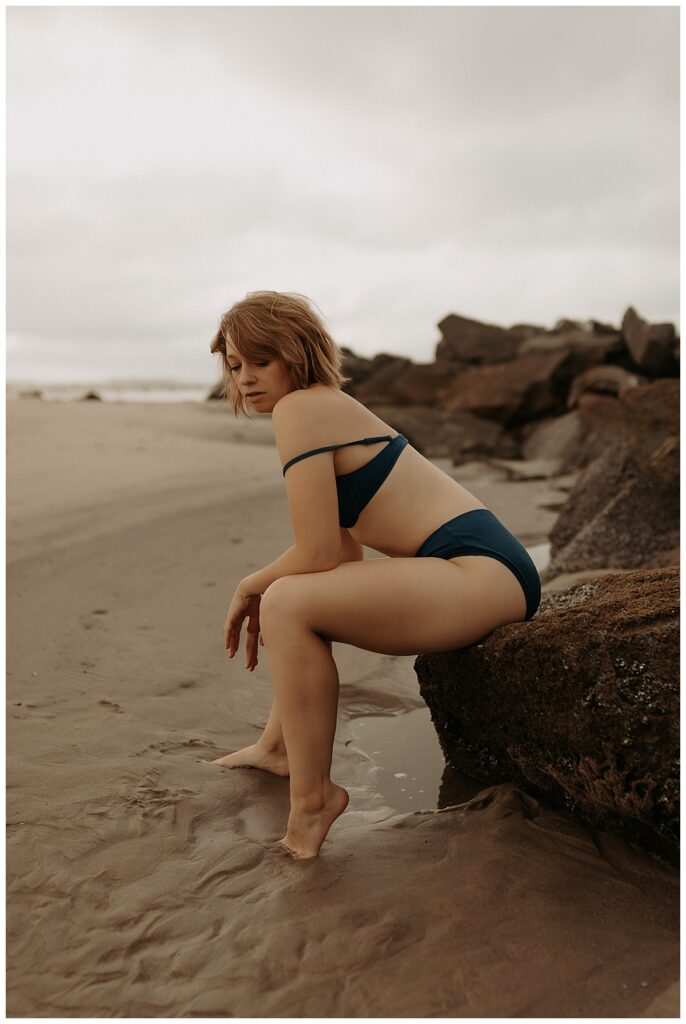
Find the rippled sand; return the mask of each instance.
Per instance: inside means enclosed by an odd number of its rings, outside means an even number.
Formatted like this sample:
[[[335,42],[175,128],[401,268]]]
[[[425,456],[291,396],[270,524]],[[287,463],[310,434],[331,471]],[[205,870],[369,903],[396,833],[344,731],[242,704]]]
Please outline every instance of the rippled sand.
[[[375,766],[353,740],[351,715],[400,713],[422,706],[410,658],[390,658],[335,644],[342,694],[332,776],[350,791],[351,802],[314,861],[296,862],[274,847],[288,820],[288,780],[249,770],[221,770],[205,762],[256,739],[272,701],[265,657],[253,674],[226,658],[221,635],[228,601],[237,579],[274,558],[292,543],[283,483],[269,419],[239,424],[218,405],[122,405],[8,401],[8,668],[7,754],[8,1014],[15,1016],[678,1016],[678,881],[676,873],[610,835],[574,826],[513,786],[488,787],[453,808],[398,812],[374,789]],[[523,522],[533,491],[518,483],[498,492],[467,483],[496,513],[521,495]]]

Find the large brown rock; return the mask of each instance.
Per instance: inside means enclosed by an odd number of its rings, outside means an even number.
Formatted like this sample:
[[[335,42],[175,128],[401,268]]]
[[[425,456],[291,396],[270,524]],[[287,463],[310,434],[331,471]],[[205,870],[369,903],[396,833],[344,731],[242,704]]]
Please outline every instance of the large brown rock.
[[[541,353],[558,352],[577,353],[585,366],[593,366],[619,355],[623,347],[620,333],[616,331],[590,329],[573,321],[564,320],[558,322],[552,331],[535,334],[523,341],[518,350],[518,355],[521,356],[536,352]]]
[[[593,366],[574,379],[567,400],[568,409],[574,408],[578,403],[581,395],[586,393],[607,394],[618,396],[644,383],[646,379],[631,373],[621,366],[604,364]]]
[[[580,417],[576,410],[557,416],[552,416],[525,426],[524,430],[525,436],[522,443],[522,457],[526,460],[556,460],[566,473],[570,467],[577,468],[576,460],[583,433]]]
[[[478,644],[460,650],[419,656],[415,663],[421,694],[428,706],[447,764],[486,785],[515,782],[555,808],[592,827],[607,829],[678,865],[679,837],[679,575],[677,567],[606,575],[545,596],[534,619],[500,628]]]
[[[435,356],[436,362],[444,364],[454,362],[464,365],[472,363],[491,364],[512,360],[516,355],[520,344],[530,333],[531,328],[526,325],[507,329],[450,313],[437,324],[443,339],[436,345]]]
[[[679,364],[675,354],[676,337],[674,325],[670,323],[649,324],[638,315],[633,307],[628,307],[622,321],[622,336],[636,368],[652,377],[677,376],[679,372]]]
[[[568,354],[564,351],[545,354],[532,354],[494,365],[474,367],[464,371],[438,392],[437,398],[441,405],[449,411],[466,411],[495,420],[507,426],[545,415],[564,412],[568,385],[571,374],[568,365]]]
[[[431,364],[411,364],[406,366],[389,380],[385,386],[385,400],[390,403],[400,405],[420,405],[433,406],[436,401],[436,395],[439,389],[456,376],[457,371],[447,370],[445,366],[433,363]],[[378,377],[372,377],[369,382],[369,388],[358,389],[358,397],[376,387],[378,389]]]
[[[549,417],[542,421],[527,425],[523,428],[526,435],[522,445],[522,454],[525,459],[537,459],[542,458],[559,460],[560,472],[571,473],[584,468],[608,451],[625,434],[625,420],[617,399],[605,394],[591,392],[580,394],[576,408],[560,416]]]
[[[409,358],[380,353],[371,360],[367,377],[356,385],[354,395],[357,399],[365,404],[372,402],[385,402],[389,400],[390,389],[395,379],[413,364]]]
[[[584,395],[579,407],[582,411],[586,400],[605,402],[615,418],[614,422],[606,415],[607,444],[604,451],[581,472],[550,533],[550,562],[540,576],[543,584],[562,573],[602,567],[630,569],[668,565],[679,561],[679,382],[665,379],[627,392],[616,399]]]
[[[413,446],[426,457],[432,459],[451,458],[457,463],[474,457],[495,455],[506,458],[515,458],[520,448],[507,432],[496,423],[465,413],[450,413],[445,410],[430,405],[398,406],[372,402],[368,406],[371,412],[405,435]]]

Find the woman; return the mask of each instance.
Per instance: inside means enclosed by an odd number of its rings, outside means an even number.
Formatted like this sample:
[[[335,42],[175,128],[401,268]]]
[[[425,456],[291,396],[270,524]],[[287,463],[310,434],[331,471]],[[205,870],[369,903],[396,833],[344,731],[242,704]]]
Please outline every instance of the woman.
[[[246,667],[251,672],[257,664],[258,635],[266,650],[275,698],[262,736],[254,745],[212,762],[229,767],[250,766],[290,776],[290,811],[286,834],[279,842],[296,859],[316,856],[331,826],[348,804],[348,792],[329,779],[340,685],[330,642],[335,641],[394,656],[453,650],[479,641],[498,627],[532,618],[540,601],[540,579],[526,550],[476,497],[421,455],[403,436],[344,391],[340,350],[304,296],[268,291],[249,293],[223,315],[210,351],[221,354],[225,396],[238,412],[270,413],[283,472],[295,544],[271,564],[239,581],[225,623],[224,642],[231,658],[239,648],[241,628],[247,618]],[[363,545],[389,557],[364,561]]]

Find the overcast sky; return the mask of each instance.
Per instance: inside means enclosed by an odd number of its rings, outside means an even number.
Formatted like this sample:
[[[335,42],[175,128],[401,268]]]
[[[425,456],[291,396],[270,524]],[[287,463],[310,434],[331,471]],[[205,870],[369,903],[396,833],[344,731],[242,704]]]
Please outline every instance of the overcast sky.
[[[451,312],[506,326],[525,321],[551,327],[561,316],[618,323],[630,303],[647,319],[679,323],[679,7],[127,7],[9,7],[7,11],[7,278],[8,378],[41,381],[144,377],[210,382],[219,374],[208,343],[222,312],[249,291],[263,288],[301,292],[315,301],[337,341],[368,357],[385,350],[428,363],[440,337],[436,323]]]

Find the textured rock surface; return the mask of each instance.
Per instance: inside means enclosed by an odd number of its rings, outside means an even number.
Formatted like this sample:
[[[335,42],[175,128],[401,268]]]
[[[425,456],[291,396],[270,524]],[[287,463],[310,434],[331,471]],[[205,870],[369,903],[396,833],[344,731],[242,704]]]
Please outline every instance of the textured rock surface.
[[[603,394],[610,394],[616,396],[641,385],[644,381],[636,374],[631,373],[621,366],[613,365],[596,365],[582,373],[575,379],[568,395],[567,406],[570,409],[578,405],[580,395],[587,392]]]
[[[597,567],[632,568],[668,565],[678,561],[679,533],[679,382],[663,380],[626,392],[618,400],[610,399],[619,415],[615,429],[619,436],[600,457],[589,464],[580,475],[550,534],[550,563],[540,577],[544,583],[562,573]]]
[[[508,330],[496,325],[489,324],[454,314],[450,314],[437,323],[443,339],[436,346],[436,360],[440,363],[455,361],[464,365],[475,362],[480,364],[505,362],[514,358],[521,343],[531,332],[526,328],[512,328]]]
[[[478,456],[487,456],[497,453],[505,457],[517,457],[518,446],[514,439],[498,424],[467,412],[450,413],[433,405],[396,406],[386,403],[369,402],[368,409],[395,429],[406,435],[413,446],[429,459],[451,457],[456,462]]]
[[[438,391],[437,400],[450,411],[465,410],[510,426],[541,416],[563,412],[570,378],[567,354],[562,351],[549,353],[533,353],[511,361],[475,367],[466,370]]]
[[[428,706],[447,764],[488,785],[514,781],[558,810],[587,824],[619,834],[673,863],[678,864],[679,814],[679,576],[677,567],[608,575],[544,596],[535,619],[498,629],[478,645],[450,652],[418,656],[415,662],[421,693]]]
[[[624,315],[621,329],[623,338],[635,365],[645,372],[655,376],[675,376],[678,372],[678,365],[675,354],[676,339],[674,325],[670,323],[650,324],[643,320],[636,312],[633,307],[629,307]]]
[[[575,352],[584,356],[584,362],[591,365],[618,355],[621,350],[621,337],[619,332],[613,332],[588,330],[583,325],[561,320],[553,331],[539,333],[530,337],[522,343],[517,354],[520,356],[535,352],[543,353],[557,351]]]

